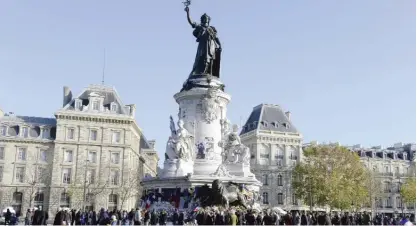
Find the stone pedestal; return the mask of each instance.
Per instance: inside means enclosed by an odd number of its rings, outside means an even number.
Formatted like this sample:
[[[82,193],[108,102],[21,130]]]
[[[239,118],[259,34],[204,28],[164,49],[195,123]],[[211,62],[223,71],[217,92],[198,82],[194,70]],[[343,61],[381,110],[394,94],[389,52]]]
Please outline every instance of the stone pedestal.
[[[207,78],[196,78],[191,80],[198,87],[188,90],[184,90],[174,95],[174,97],[179,106],[178,118],[184,121],[184,126],[191,134],[194,138],[194,154],[193,158],[194,162],[194,175],[208,175],[214,172],[222,162],[222,148],[217,144],[222,140],[221,121],[226,118],[227,105],[230,101],[230,97],[227,93],[223,92],[221,88],[223,84],[217,79],[207,80]]]
[[[255,175],[250,171],[250,165],[248,164],[240,163],[237,163],[233,164],[226,164],[227,169],[229,172],[231,174],[235,176],[242,177],[253,177],[254,179]]]
[[[261,184],[250,171],[250,165],[246,163],[247,154],[245,155],[247,148],[241,144],[236,130],[232,130],[228,129],[229,123],[226,116],[227,106],[231,98],[228,94],[224,92],[224,86],[218,78],[207,76],[195,76],[188,79],[180,92],[174,95],[174,97],[179,106],[178,115],[178,122],[179,130],[175,128],[174,121],[171,117],[171,137],[167,143],[166,158],[162,172],[155,178],[145,178],[142,183],[144,190],[161,192],[167,194],[180,190],[185,191],[191,188],[197,188],[205,185],[212,186],[213,181],[218,179],[224,186],[228,187],[230,181],[244,185],[248,193],[259,196],[259,189]],[[222,153],[232,152],[237,151],[239,156],[235,156],[237,159],[231,163],[222,157]],[[237,144],[231,143],[227,143],[232,139],[229,137],[234,137]]]
[[[164,162],[164,166],[163,171],[161,175],[162,178],[175,177],[182,177],[193,173],[193,162],[191,161],[186,161],[179,159],[176,159],[172,160],[165,160]]]

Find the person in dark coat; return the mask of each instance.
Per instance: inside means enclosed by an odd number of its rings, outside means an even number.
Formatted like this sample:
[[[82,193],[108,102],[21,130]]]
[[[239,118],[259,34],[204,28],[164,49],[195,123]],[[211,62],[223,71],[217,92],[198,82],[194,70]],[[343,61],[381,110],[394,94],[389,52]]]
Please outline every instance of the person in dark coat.
[[[184,225],[184,212],[182,212],[179,214],[178,221],[178,225]]]
[[[9,209],[7,209],[5,214],[4,215],[5,220],[5,224],[10,224],[10,223],[12,219],[12,214]]]
[[[178,223],[179,213],[178,215],[178,210],[174,210],[176,211],[173,213],[172,219],[172,223],[173,225],[177,225]]]
[[[55,216],[54,220],[53,225],[63,225],[64,217],[65,217],[64,215],[64,211],[63,213],[62,209],[59,209]]]
[[[303,211],[301,217],[301,225],[309,225],[308,218],[305,213],[305,211]]]
[[[348,213],[346,212],[341,218],[341,224],[344,225],[351,225],[350,219]]]
[[[205,224],[204,221],[204,214],[203,212],[199,212],[196,217],[197,224],[199,225],[203,225]]]
[[[39,208],[35,211],[32,224],[35,225],[46,225],[46,221],[48,220],[48,214],[44,211],[43,211],[41,206],[39,206]]]
[[[71,225],[74,225],[76,217],[76,210],[74,209],[72,209],[70,213],[71,215],[71,219],[70,217],[71,221]]]
[[[263,224],[266,225],[275,225],[275,221],[274,223],[273,218],[270,213],[266,213],[266,214],[263,218]]]
[[[246,225],[255,225],[256,223],[256,219],[253,212],[251,211],[249,211],[246,217]]]
[[[221,212],[217,211],[215,215],[215,219],[214,221],[215,225],[223,225],[225,224],[225,220],[224,216]]]
[[[150,224],[152,225],[156,225],[158,220],[157,213],[156,215],[155,210],[153,210],[151,214]]]
[[[261,212],[260,214],[259,212],[256,218],[256,224],[258,225],[262,225],[263,219]]]

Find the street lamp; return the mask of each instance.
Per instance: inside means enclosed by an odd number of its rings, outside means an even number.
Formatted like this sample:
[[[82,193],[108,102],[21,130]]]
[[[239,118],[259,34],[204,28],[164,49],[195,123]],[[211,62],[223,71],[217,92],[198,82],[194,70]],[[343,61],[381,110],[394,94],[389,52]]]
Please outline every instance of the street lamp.
[[[86,193],[87,177],[87,169],[89,161],[90,160],[86,160],[85,167],[84,180],[83,195],[83,209],[85,212],[86,200]]]

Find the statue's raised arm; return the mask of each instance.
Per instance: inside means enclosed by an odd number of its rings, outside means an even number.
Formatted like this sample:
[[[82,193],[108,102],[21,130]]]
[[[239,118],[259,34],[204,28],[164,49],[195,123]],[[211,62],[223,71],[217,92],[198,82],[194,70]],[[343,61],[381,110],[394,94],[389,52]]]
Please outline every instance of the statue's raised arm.
[[[192,21],[189,10],[189,9],[188,5],[184,10],[186,11],[187,16],[187,20],[190,25],[194,28],[196,25],[196,23]]]

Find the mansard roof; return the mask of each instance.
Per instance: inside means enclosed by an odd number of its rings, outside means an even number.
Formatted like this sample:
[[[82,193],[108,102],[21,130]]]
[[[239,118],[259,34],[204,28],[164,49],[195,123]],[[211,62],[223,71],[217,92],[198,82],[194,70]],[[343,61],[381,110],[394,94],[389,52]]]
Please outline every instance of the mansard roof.
[[[282,132],[298,133],[298,131],[295,127],[291,122],[289,118],[279,105],[267,104],[260,104],[254,108],[245,124],[242,128],[240,135],[247,133],[254,130],[269,130],[273,131]]]
[[[90,85],[82,91],[79,95],[74,98],[71,98],[68,103],[67,102],[63,108],[63,110],[74,110],[75,108],[75,100],[79,98],[82,102],[83,107],[84,106],[88,106],[89,104],[89,98],[92,97],[98,97],[103,98],[103,105],[106,110],[110,110],[111,104],[113,103],[117,105],[118,107],[118,114],[127,115],[131,114],[126,110],[125,106],[122,102],[115,88],[103,85]]]
[[[12,114],[5,114],[4,116],[0,117],[0,122],[5,123],[22,124],[41,125],[49,125],[53,126],[56,125],[56,119],[54,118],[35,117],[29,116],[19,116]]]

